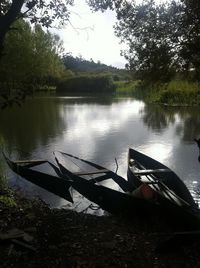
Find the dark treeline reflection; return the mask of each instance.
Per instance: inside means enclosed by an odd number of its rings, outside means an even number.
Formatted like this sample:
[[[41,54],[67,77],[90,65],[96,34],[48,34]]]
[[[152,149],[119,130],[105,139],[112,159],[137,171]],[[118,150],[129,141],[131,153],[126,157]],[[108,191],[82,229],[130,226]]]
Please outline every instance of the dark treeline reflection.
[[[176,114],[170,110],[168,111],[163,107],[156,105],[149,105],[147,104],[141,112],[142,117],[145,124],[146,125],[151,129],[154,131],[160,132],[164,131],[164,129],[168,127],[169,123],[172,122],[172,124],[175,120],[174,115]]]
[[[189,142],[192,141],[193,143],[194,139],[200,136],[200,117],[199,112],[195,112],[194,110],[192,114],[187,114],[184,119],[184,124],[180,124],[178,128],[177,126],[177,133],[180,137],[181,134],[182,136],[183,141]]]
[[[194,141],[194,139],[200,135],[200,110],[196,107],[174,107],[166,106],[154,105],[146,104],[140,111],[144,124],[148,126],[147,127],[155,132],[161,133],[168,128],[170,124],[175,124],[175,132],[183,141],[188,142]]]
[[[35,98],[27,100],[21,107],[14,106],[0,112],[0,136],[7,146],[7,149],[11,152],[16,151],[20,152],[20,156],[27,157],[37,148],[43,147],[49,144],[53,144],[56,138],[63,140],[62,133],[68,129],[68,122],[75,122],[69,127],[77,128],[80,132],[88,130],[81,129],[82,125],[77,125],[83,111],[87,112],[88,116],[81,120],[88,120],[91,122],[83,122],[89,126],[93,122],[93,118],[98,111],[98,120],[107,118],[107,124],[111,126],[117,115],[121,115],[122,112],[126,114],[124,110],[127,107],[135,109],[137,105],[135,100],[127,99],[128,107],[124,103],[121,107],[120,105],[127,100],[123,99],[112,99],[105,96],[100,98],[89,97],[85,98],[79,97],[57,97]],[[186,107],[172,107],[146,104],[139,107],[137,112],[137,120],[142,121],[144,125],[148,127],[149,131],[162,134],[168,129],[170,125],[173,125],[175,135],[176,135],[185,142],[193,142],[193,139],[200,136],[200,112],[198,108]],[[126,126],[128,132],[132,131],[136,135],[134,126],[130,123],[129,127]],[[131,120],[131,115],[127,113],[127,120]],[[117,132],[123,131],[119,128]],[[113,131],[110,128],[110,133]],[[112,110],[112,113],[108,112]],[[109,133],[107,135],[109,139]]]
[[[47,145],[50,139],[58,135],[62,130],[66,126],[60,113],[59,106],[55,103],[54,99],[48,98],[49,99],[41,98],[33,98],[35,99],[28,100],[20,107],[12,107],[0,112],[0,134],[6,145],[6,149],[11,152],[15,150],[22,156],[27,153],[26,157],[38,146],[42,146]]]
[[[0,145],[6,146],[7,152],[17,151],[19,157],[29,157],[35,149],[53,143],[51,140],[62,136],[62,132],[67,129],[68,112],[71,111],[71,106],[75,107],[78,105],[85,106],[87,110],[92,105],[102,105],[111,106],[112,103],[120,102],[120,100],[105,96],[101,96],[97,97],[71,97],[67,96],[45,97],[35,97],[24,102],[21,107],[15,106],[0,111],[0,136],[3,141]],[[80,127],[80,132],[82,131]]]

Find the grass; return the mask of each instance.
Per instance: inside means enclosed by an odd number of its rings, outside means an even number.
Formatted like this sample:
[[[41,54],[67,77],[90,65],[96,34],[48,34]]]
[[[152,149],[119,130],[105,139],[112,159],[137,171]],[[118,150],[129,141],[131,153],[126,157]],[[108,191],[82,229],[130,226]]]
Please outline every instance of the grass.
[[[56,90],[56,86],[52,86],[45,85],[41,86],[37,86],[39,87],[35,90],[38,91],[40,91],[53,92],[51,91],[55,92]]]
[[[172,81],[167,85],[166,89],[162,90],[160,93],[160,99],[159,99],[161,103],[173,104],[192,105],[200,105],[200,89],[198,83],[181,80],[175,80],[177,81]]]
[[[169,105],[200,105],[200,86],[197,82],[193,82],[185,80],[173,80],[168,83],[162,84],[145,84],[141,82],[136,81],[131,83],[125,87],[119,87],[118,91],[121,92],[131,93],[131,95],[139,99],[149,103],[161,103]]]
[[[137,86],[139,82],[140,81],[115,81],[114,83],[116,87],[116,95],[133,95]]]
[[[199,86],[197,82],[195,82],[184,80],[173,80],[168,83],[167,88],[169,90],[180,90],[186,92],[186,91],[188,92],[193,91],[197,91],[199,90]]]
[[[16,203],[14,197],[13,192],[10,188],[7,182],[7,179],[5,173],[4,163],[1,157],[0,160],[0,207],[9,208],[15,207],[16,205]],[[2,138],[0,136],[0,149],[3,149],[3,145],[4,143]]]
[[[13,192],[8,185],[6,178],[1,169],[0,171],[0,207],[9,208],[15,207],[16,205],[15,198],[14,200]]]

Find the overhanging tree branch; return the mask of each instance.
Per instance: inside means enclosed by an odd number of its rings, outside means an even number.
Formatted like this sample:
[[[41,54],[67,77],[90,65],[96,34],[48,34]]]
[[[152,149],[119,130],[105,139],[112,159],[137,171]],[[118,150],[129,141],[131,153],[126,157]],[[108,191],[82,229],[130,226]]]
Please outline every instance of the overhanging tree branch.
[[[5,39],[5,36],[8,31],[10,27],[16,19],[18,16],[24,3],[24,0],[13,0],[7,13],[4,15],[1,14],[0,19],[0,56],[2,55],[4,39]]]
[[[7,0],[2,0],[0,3],[0,58],[2,55],[4,39],[11,26],[17,19],[27,17],[31,23],[37,24],[36,23],[46,27],[50,27],[56,22],[60,23],[60,25],[64,25],[65,22],[69,20],[70,11],[69,11],[68,7],[73,5],[74,0],[11,0],[13,1]],[[39,11],[43,11],[40,14]]]

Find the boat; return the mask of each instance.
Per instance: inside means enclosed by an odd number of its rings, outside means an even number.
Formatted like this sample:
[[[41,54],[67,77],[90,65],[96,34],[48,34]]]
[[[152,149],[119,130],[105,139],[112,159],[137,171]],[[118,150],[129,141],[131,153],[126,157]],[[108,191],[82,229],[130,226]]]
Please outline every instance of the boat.
[[[61,152],[54,152],[56,162],[62,174],[62,177],[71,182],[72,187],[82,195],[92,202],[98,205],[99,207],[112,214],[116,214],[125,215],[129,217],[134,217],[137,215],[142,215],[146,217],[151,216],[149,215],[153,213],[157,214],[160,209],[159,205],[152,200],[146,200],[142,198],[137,194],[135,195],[130,193],[130,186],[127,180],[122,177],[118,175],[114,172],[94,163],[77,157],[67,153]],[[100,184],[101,182],[110,179],[115,182],[119,186],[121,190],[115,190]]]
[[[162,192],[164,188],[170,194],[166,195],[165,193],[162,194],[166,196],[166,198],[171,199],[175,202],[183,204],[187,204],[192,207],[197,207],[197,206],[191,194],[186,186],[182,180],[169,168],[163,164],[140,152],[130,148],[128,155],[128,168],[127,175],[128,181],[133,190],[138,187],[145,182],[150,184],[152,188],[157,192],[163,193]]]
[[[177,226],[181,226],[185,228],[200,229],[200,211],[198,207],[188,189],[182,180],[169,168],[161,163],[146,155],[131,148],[130,147],[128,155],[128,168],[127,175],[128,181],[131,186],[133,190],[136,189],[145,183],[147,183],[156,194],[157,200],[168,216],[173,215],[174,219],[174,222],[178,223]]]
[[[93,167],[98,168],[98,172],[94,170],[87,172],[83,171],[75,172],[71,170],[71,165],[67,163],[76,160],[90,165],[92,163],[65,153],[55,154],[56,162],[64,178],[69,178],[72,182],[72,187],[85,197],[98,205],[103,209],[111,213],[122,214],[132,218],[136,215],[142,215],[148,218],[151,217],[158,216],[167,222],[174,228],[178,230],[192,230],[200,228],[200,212],[192,198],[187,192],[188,198],[184,199],[184,195],[178,196],[177,191],[179,194],[180,189],[176,190],[175,186],[158,179],[157,178],[163,177],[159,175],[171,172],[169,173],[176,174],[168,170],[165,173],[166,167],[161,165],[150,171],[148,165],[148,170],[137,166],[137,172],[141,174],[139,176],[133,173],[130,165],[128,169],[137,179],[138,185],[133,188],[132,180],[130,182],[130,175],[128,183],[124,178],[118,177],[117,174],[107,170],[99,168],[95,163]],[[105,180],[112,176],[117,177],[115,180],[119,185],[123,182],[127,186],[128,192],[120,192],[101,185],[95,184],[103,179]],[[186,186],[180,181],[175,185],[180,185],[189,192]],[[97,176],[97,180],[94,178],[87,179],[86,176]],[[156,174],[156,179],[153,177],[149,179],[151,174]],[[109,175],[105,176],[107,171]],[[133,155],[130,155],[130,149],[129,153],[129,157]],[[142,180],[146,177],[145,181]],[[175,175],[173,177],[177,179]]]
[[[103,167],[93,163],[65,153],[59,152],[55,153],[55,159],[58,166],[46,160],[26,160],[12,161],[4,155],[7,163],[12,170],[23,178],[69,201],[70,202],[74,202],[69,192],[69,188],[71,187],[77,191],[89,200],[93,202],[106,211],[112,214],[120,214],[132,217],[143,214],[148,215],[152,211],[156,212],[159,206],[153,202],[146,202],[146,200],[136,197],[127,193],[129,189],[129,183],[123,178],[114,172],[104,168]],[[114,180],[121,190],[115,190],[102,185],[97,185],[102,182],[102,181],[110,179]],[[38,170],[41,165],[48,164],[55,172],[57,176],[45,173]],[[61,156],[68,157],[71,161],[65,161],[65,166],[62,165]],[[71,168],[78,169],[79,171],[73,172],[66,168],[67,162]],[[83,166],[80,172],[80,162],[88,170],[83,170]],[[74,160],[78,160],[79,165],[75,164],[73,167]]]
[[[54,154],[56,162],[61,172],[71,179],[73,175],[76,175],[85,179],[93,183],[99,183],[109,179],[116,183],[120,188],[123,192],[129,192],[131,188],[131,186],[128,181],[121,176],[116,173],[97,164],[92,162],[64,152],[59,151],[55,151]]]
[[[163,177],[163,174],[174,173],[171,171],[165,172],[166,167],[159,165],[153,171],[153,166],[145,164],[147,162],[141,160],[137,157],[137,167],[135,163],[137,169],[137,173],[132,171],[132,167],[129,163],[128,172],[128,181],[114,172],[101,166],[91,162],[63,152],[54,152],[56,165],[46,160],[24,161],[12,161],[5,157],[8,164],[13,171],[29,181],[73,203],[73,198],[70,194],[69,190],[70,186],[86,198],[111,214],[116,214],[125,216],[131,218],[138,216],[148,219],[155,217],[160,217],[169,223],[175,229],[180,230],[195,230],[200,228],[200,213],[198,208],[190,200],[190,198],[185,198],[177,194],[180,190],[176,191],[176,187],[170,187],[170,183],[165,184],[165,180],[157,180]],[[49,165],[53,170],[55,174],[49,174],[40,170],[39,167],[44,164]],[[118,189],[113,189],[102,184],[102,182],[110,179],[118,185]],[[129,161],[133,160],[132,149],[129,152]],[[139,152],[137,156],[141,155]],[[154,177],[156,174],[156,180]]]
[[[53,164],[50,162],[46,160],[26,160],[12,161],[7,157],[6,157],[4,153],[4,157],[8,165],[11,169],[14,172],[19,175],[23,178],[32,183],[66,200],[70,202],[74,202],[69,191],[70,186],[71,188],[71,183],[60,176],[60,172],[58,168]],[[39,168],[44,164],[46,164],[54,170],[57,175],[49,174],[45,172],[40,171]]]

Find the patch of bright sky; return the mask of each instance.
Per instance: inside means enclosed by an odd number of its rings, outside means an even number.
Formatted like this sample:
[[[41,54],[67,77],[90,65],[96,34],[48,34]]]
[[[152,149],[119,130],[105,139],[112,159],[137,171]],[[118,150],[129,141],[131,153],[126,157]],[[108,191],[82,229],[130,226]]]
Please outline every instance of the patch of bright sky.
[[[71,52],[73,56],[82,56],[83,58],[88,60],[92,59],[96,62],[99,61],[108,65],[111,65],[120,68],[124,68],[125,64],[127,63],[124,57],[120,56],[120,51],[126,48],[124,44],[120,44],[120,39],[115,36],[113,27],[116,22],[116,17],[115,12],[109,10],[103,13],[101,12],[95,12],[93,13],[85,2],[85,0],[75,0],[74,7],[70,8],[72,14],[71,15],[70,23],[63,29],[59,31],[59,34],[64,43],[65,52]],[[157,2],[161,2],[163,0],[157,0]]]
[[[75,4],[73,8],[69,8],[72,12],[70,22],[72,23],[68,25],[63,29],[59,31],[59,35],[64,42],[64,47],[66,52],[71,52],[73,56],[81,56],[89,61],[92,58],[95,62],[99,61],[108,65],[117,66],[115,67],[123,68],[126,62],[124,58],[120,54],[120,50],[126,47],[120,44],[120,39],[115,36],[113,27],[116,21],[116,17],[114,12],[110,11],[103,12],[97,12],[93,13],[85,2],[85,0],[75,0]]]

